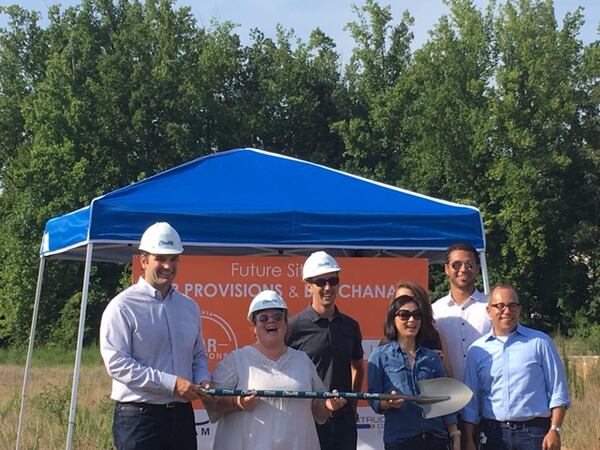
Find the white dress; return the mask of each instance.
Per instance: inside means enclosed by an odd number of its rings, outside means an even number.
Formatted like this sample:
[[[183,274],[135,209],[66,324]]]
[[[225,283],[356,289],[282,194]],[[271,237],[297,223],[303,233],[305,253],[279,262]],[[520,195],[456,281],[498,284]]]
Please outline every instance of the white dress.
[[[320,450],[319,443],[311,408],[312,399],[276,398],[261,397],[252,411],[236,411],[219,416],[211,413],[211,420],[219,420],[213,446],[213,450],[257,450]],[[304,352],[288,348],[278,361],[270,360],[251,344],[231,353],[218,364],[213,375],[214,386],[218,388],[306,391],[323,391],[324,387],[312,362]]]

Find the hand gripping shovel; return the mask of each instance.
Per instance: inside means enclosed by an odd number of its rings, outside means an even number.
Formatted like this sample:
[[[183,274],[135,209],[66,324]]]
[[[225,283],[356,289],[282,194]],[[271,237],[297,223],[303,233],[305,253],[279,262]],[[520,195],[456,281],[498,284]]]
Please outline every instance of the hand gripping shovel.
[[[468,403],[472,396],[471,390],[460,381],[450,378],[437,378],[428,380],[420,380],[418,384],[421,395],[415,396],[397,395],[378,393],[348,392],[314,391],[255,390],[241,389],[201,388],[206,394],[218,396],[246,396],[255,395],[259,397],[300,398],[331,398],[338,397],[354,399],[375,400],[402,399],[406,401],[413,401],[420,405],[423,410],[423,418],[433,418],[453,413],[461,409]]]

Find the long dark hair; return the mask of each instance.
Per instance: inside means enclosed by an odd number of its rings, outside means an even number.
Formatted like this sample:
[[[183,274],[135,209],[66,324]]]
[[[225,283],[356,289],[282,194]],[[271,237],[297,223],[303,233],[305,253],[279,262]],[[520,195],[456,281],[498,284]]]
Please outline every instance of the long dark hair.
[[[439,342],[439,335],[434,326],[433,312],[430,300],[428,295],[422,287],[416,282],[400,280],[396,286],[396,293],[399,289],[404,288],[409,289],[413,294],[413,298],[421,311],[422,311],[423,317],[421,324],[422,337],[422,341],[427,342]]]
[[[396,315],[403,305],[410,303],[415,303],[419,308],[419,304],[413,296],[403,295],[395,298],[389,303],[384,330],[385,337],[390,341],[396,341],[398,337],[398,333],[395,324],[395,319]],[[416,342],[418,345],[422,341],[423,333],[423,325],[422,322],[416,337]]]

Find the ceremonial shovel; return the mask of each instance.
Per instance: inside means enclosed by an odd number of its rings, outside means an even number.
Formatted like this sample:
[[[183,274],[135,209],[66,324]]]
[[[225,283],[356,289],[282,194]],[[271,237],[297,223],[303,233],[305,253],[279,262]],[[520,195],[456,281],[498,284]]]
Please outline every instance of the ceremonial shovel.
[[[418,396],[395,395],[380,393],[346,392],[316,391],[255,390],[243,389],[201,388],[206,394],[218,396],[246,396],[255,395],[259,397],[298,398],[332,398],[339,397],[353,399],[376,400],[402,399],[419,404],[423,411],[423,418],[433,418],[453,413],[460,410],[468,403],[472,396],[472,391],[460,381],[450,378],[437,378],[418,381],[419,390],[422,394]]]

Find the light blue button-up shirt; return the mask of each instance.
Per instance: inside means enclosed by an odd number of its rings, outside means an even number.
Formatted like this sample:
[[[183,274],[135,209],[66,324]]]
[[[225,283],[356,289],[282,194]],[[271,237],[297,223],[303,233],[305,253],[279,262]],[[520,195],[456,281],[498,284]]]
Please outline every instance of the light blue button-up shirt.
[[[196,302],[172,288],[164,300],[158,291],[140,277],[138,282],[115,297],[108,305],[103,313],[100,330],[100,349],[107,371],[113,380],[111,396],[113,400],[124,402],[144,402],[160,404],[184,400],[174,394],[176,378],[180,376],[195,383],[210,379],[209,371],[201,329],[201,312]]]
[[[538,417],[550,417],[552,408],[560,406],[568,406],[570,402],[564,367],[555,346],[549,336],[541,332],[518,324],[517,328],[504,342],[494,336],[492,331],[474,342],[467,352],[465,383],[473,390],[473,397],[462,413],[464,420],[476,424],[483,418],[501,421],[524,421]]]

